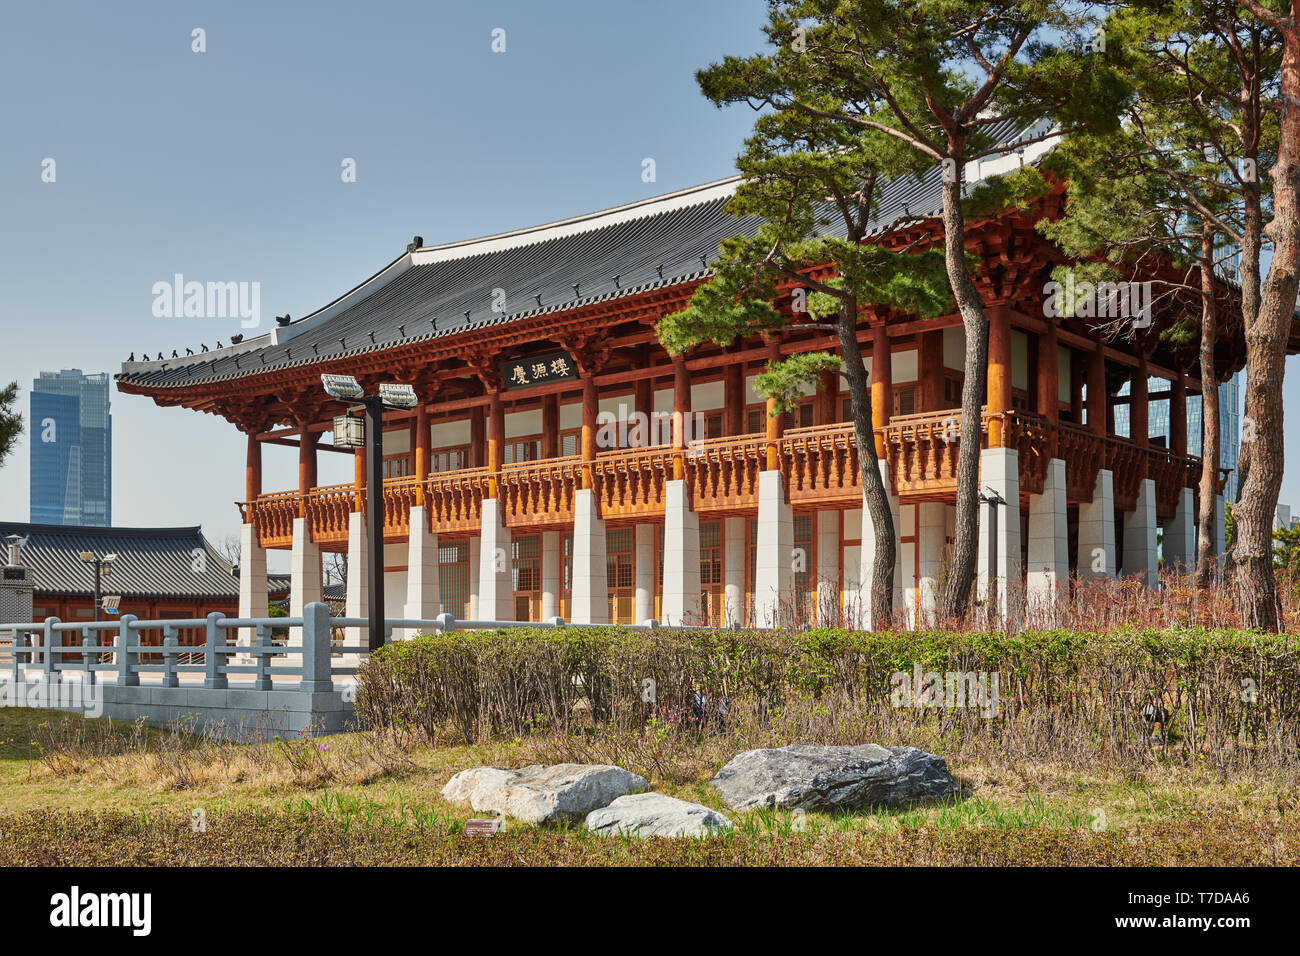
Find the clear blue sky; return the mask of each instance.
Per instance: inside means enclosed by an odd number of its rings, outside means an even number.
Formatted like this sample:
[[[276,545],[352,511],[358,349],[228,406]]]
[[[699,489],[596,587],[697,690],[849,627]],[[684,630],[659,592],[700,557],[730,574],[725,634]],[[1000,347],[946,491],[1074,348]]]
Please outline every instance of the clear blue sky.
[[[259,281],[263,331],[276,313],[307,314],[395,257],[415,233],[434,244],[549,221],[727,176],[754,115],[744,108],[717,112],[698,94],[693,71],[717,58],[759,49],[765,6],[760,0],[608,0],[453,3],[429,2],[66,2],[8,3],[0,21],[0,327],[0,383],[18,379],[25,393],[39,370],[71,367],[116,373],[125,356],[214,343],[240,330],[235,320],[154,318],[152,285],[179,273],[199,281]],[[114,520],[119,525],[201,524],[214,540],[236,531],[243,486],[243,436],[223,420],[114,392]],[[0,471],[0,520],[28,519],[27,437]],[[296,485],[296,453],[272,446],[266,451],[266,488]],[[341,456],[323,455],[321,482],[347,480],[351,465]],[[357,183],[342,183],[339,164],[349,156],[357,162]],[[1300,484],[1289,475],[1281,500],[1300,506]],[[191,52],[193,28],[206,30],[206,53]],[[491,52],[493,29],[506,30],[506,53]],[[656,161],[657,182],[641,181],[644,157]],[[56,183],[40,181],[45,158],[56,160]],[[1289,362],[1288,405],[1300,387],[1296,368]]]

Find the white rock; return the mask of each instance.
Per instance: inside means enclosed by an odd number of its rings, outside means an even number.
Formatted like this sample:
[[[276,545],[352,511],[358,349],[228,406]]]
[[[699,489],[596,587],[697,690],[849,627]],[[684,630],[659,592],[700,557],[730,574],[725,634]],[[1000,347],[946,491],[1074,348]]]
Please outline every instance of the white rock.
[[[560,764],[549,766],[535,765],[512,771],[493,767],[475,768],[456,774],[441,792],[447,801],[470,805],[475,811],[496,813],[529,823],[540,824],[582,819],[592,811],[606,806],[622,795],[648,789],[647,780],[618,767],[609,765]]]
[[[733,828],[726,817],[710,808],[657,793],[651,792],[619,797],[608,806],[590,813],[586,819],[586,828],[602,835],[625,834],[644,837],[656,836],[675,837],[702,837]]]

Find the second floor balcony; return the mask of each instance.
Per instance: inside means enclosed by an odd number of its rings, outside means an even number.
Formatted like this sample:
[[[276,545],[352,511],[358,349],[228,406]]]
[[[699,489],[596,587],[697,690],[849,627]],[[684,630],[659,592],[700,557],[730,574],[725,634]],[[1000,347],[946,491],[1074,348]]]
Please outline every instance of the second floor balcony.
[[[510,464],[493,471],[483,467],[436,472],[424,478],[396,477],[383,480],[384,537],[394,542],[407,538],[413,508],[420,506],[432,532],[454,538],[478,534],[484,499],[495,495],[506,527],[534,530],[565,530],[573,524],[575,493],[585,486],[593,491],[601,519],[622,524],[652,522],[663,517],[667,482],[679,476],[686,482],[693,511],[702,516],[750,515],[757,511],[759,475],[774,459],[795,512],[859,508],[862,498],[859,458],[852,422],[788,429],[775,440],[758,433],[699,440],[683,448],[657,445],[602,451],[589,460],[574,455]],[[1104,436],[1067,421],[1052,426],[1036,414],[1014,411],[1000,415],[1004,444],[1017,450],[1022,501],[1042,491],[1047,462],[1054,456],[1065,461],[1068,504],[1091,501],[1099,469],[1113,472],[1116,507],[1132,510],[1143,478],[1154,481],[1158,517],[1172,517],[1182,488],[1197,487],[1200,459],[1113,435]],[[891,490],[903,504],[955,500],[960,409],[896,416],[876,434],[889,466]],[[265,548],[290,547],[295,518],[304,517],[313,540],[328,550],[341,550],[347,543],[349,515],[365,511],[365,487],[349,483],[259,495],[238,505]],[[990,415],[982,421],[982,445],[987,447]]]

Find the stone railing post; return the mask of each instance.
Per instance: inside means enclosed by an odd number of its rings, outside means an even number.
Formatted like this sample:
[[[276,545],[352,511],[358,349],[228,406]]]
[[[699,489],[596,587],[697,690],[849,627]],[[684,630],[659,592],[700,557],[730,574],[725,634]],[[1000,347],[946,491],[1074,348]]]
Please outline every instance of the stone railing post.
[[[43,675],[47,686],[60,678],[59,671],[59,662],[55,660],[56,655],[54,650],[56,634],[55,626],[60,623],[60,619],[56,617],[49,617],[44,620],[43,633]]]
[[[83,637],[81,643],[83,650],[83,688],[96,684],[96,678],[94,667],[97,656],[97,637],[92,637],[88,627],[83,632]]]
[[[256,673],[254,686],[254,690],[272,690],[272,681],[269,670],[270,666],[270,654],[259,651],[255,656]],[[273,644],[271,626],[267,624],[257,624],[256,629],[256,647],[261,648],[270,648]]]
[[[206,616],[205,687],[212,689],[224,689],[228,687],[228,679],[225,668],[226,660],[222,651],[227,645],[225,629],[218,623],[225,618],[224,612],[214,611]]]
[[[15,694],[19,685],[21,670],[21,659],[24,652],[19,649],[26,647],[28,641],[26,632],[16,627],[11,630],[11,638],[12,658],[11,663],[12,679]]]
[[[164,627],[163,654],[163,670],[161,687],[177,687],[179,682],[176,670],[176,649],[178,645],[175,625],[168,625]]]
[[[129,649],[130,644],[134,640],[133,627],[137,619],[135,615],[125,614],[120,617],[115,647],[118,669],[118,685],[123,686],[135,686],[139,684],[139,678],[135,667],[132,663],[132,653]]]
[[[303,608],[302,675],[299,690],[311,692],[328,692],[333,690],[331,658],[332,650],[330,628],[331,623],[328,606],[320,602],[311,602]]]

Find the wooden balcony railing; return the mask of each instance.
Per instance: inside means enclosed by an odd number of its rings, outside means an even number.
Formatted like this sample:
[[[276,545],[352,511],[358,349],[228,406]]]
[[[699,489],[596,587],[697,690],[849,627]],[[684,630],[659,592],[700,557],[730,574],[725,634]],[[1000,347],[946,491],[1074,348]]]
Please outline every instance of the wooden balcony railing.
[[[701,440],[683,450],[657,446],[602,452],[589,464],[598,512],[606,520],[654,519],[664,513],[666,488],[679,457],[694,511],[702,515],[745,513],[757,508],[759,477],[766,463],[767,438],[757,434]],[[508,465],[493,475],[484,467],[435,474],[422,481],[408,476],[384,481],[384,536],[399,539],[409,536],[410,509],[422,500],[431,530],[446,535],[478,532],[483,502],[495,477],[504,523],[522,529],[562,528],[573,523],[575,499],[586,464],[577,456]],[[1116,505],[1125,510],[1133,508],[1142,477],[1155,480],[1158,515],[1172,516],[1182,487],[1195,487],[1200,461],[1156,447],[1143,448],[1125,438],[1097,435],[1084,427],[1064,422],[1053,428],[1037,415],[1016,411],[1002,415],[1004,440],[1018,451],[1021,494],[1041,494],[1047,462],[1053,454],[1066,462],[1066,495],[1070,502],[1091,501],[1099,468],[1113,471]],[[856,508],[861,499],[859,457],[852,423],[789,430],[780,438],[778,458],[790,501],[799,507]],[[881,431],[894,491],[902,501],[949,500],[955,493],[961,412],[954,409],[896,417]],[[285,547],[291,545],[293,521],[305,507],[313,539],[334,550],[346,544],[349,516],[364,498],[352,484],[312,488],[304,502],[297,492],[273,492],[239,505],[246,519],[254,523],[263,547]],[[987,442],[989,415],[982,417],[982,444]]]

